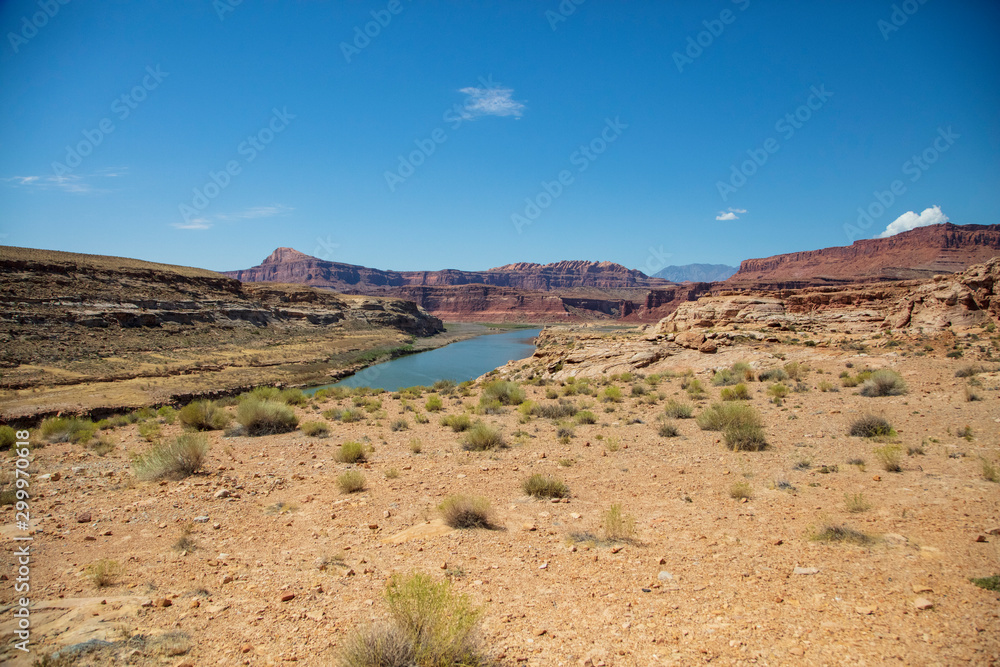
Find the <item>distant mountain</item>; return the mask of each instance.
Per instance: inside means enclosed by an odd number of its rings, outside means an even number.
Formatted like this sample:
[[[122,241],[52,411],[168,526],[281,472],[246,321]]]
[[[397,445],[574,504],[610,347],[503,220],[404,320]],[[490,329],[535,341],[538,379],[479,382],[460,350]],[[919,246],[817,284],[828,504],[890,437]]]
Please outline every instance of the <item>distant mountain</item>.
[[[725,280],[737,272],[739,267],[719,264],[707,264],[696,263],[678,266],[668,266],[653,275],[672,282],[713,282]]]
[[[936,274],[959,273],[974,264],[985,262],[1000,253],[1000,225],[957,225],[946,223],[918,228],[889,237],[860,240],[848,246],[784,254],[766,258],[744,260],[738,272],[727,280],[725,286],[734,288],[774,286],[793,287],[799,286],[927,278]]]

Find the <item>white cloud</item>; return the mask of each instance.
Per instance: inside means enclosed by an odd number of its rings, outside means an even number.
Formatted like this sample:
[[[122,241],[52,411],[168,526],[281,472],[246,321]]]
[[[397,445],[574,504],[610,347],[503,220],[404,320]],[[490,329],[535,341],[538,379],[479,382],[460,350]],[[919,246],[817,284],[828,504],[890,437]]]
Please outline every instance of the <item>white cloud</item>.
[[[746,209],[730,208],[726,211],[720,211],[715,219],[719,221],[730,221],[739,219],[738,214],[744,214],[748,211]]]
[[[480,116],[512,116],[519,119],[524,111],[526,105],[513,99],[513,89],[501,87],[489,80],[481,80],[483,87],[465,87],[458,91],[468,96],[463,107],[463,118],[468,119],[473,119]]]
[[[940,206],[935,205],[918,214],[912,211],[906,212],[890,223],[887,227],[877,238],[886,238],[902,232],[925,226],[944,223],[949,221],[948,216],[941,210]]]
[[[296,209],[292,207],[281,204],[249,207],[237,212],[189,219],[183,222],[171,223],[172,228],[186,230],[205,230],[214,226],[215,222],[229,222],[242,220],[267,218],[287,215]]]
[[[126,175],[127,167],[120,168],[105,168],[91,174],[82,175],[78,174],[17,176],[2,178],[0,180],[8,183],[15,187],[42,190],[62,190],[66,192],[81,194],[92,193],[103,193],[108,191],[95,188],[90,181],[102,178],[114,178]]]

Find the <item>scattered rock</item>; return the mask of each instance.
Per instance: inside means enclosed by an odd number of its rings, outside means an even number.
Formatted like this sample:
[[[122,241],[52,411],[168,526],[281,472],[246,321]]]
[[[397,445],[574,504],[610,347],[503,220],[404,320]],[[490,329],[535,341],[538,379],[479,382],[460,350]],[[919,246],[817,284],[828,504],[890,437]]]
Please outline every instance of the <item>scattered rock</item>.
[[[227,489],[223,488],[215,492],[214,498],[219,499],[229,498],[231,496],[231,492]]]
[[[926,610],[930,609],[934,606],[932,601],[926,598],[922,597],[918,597],[913,601],[914,607],[918,610]]]
[[[192,519],[193,523],[206,523],[210,520],[208,516],[199,516]]]
[[[282,602],[287,602],[292,600],[296,597],[296,593],[289,593],[291,592],[281,595],[280,600]]]
[[[82,512],[77,515],[76,519],[77,523],[88,523],[92,521],[92,516],[91,512]]]
[[[804,568],[802,567],[795,567],[793,570],[793,574],[800,575],[814,575],[818,573],[820,569],[813,567]]]

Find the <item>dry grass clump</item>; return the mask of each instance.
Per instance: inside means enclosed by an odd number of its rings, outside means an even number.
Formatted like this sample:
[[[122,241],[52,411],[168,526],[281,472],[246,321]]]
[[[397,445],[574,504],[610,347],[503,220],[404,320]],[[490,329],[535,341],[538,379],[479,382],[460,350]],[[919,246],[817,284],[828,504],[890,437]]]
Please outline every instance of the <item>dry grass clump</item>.
[[[430,395],[425,403],[425,409],[429,412],[437,412],[443,410],[443,401],[439,395],[434,394]]]
[[[605,536],[608,541],[629,541],[635,538],[636,530],[636,521],[634,517],[624,513],[622,505],[615,502],[603,516],[601,526]]]
[[[672,422],[667,421],[660,424],[657,430],[658,436],[666,438],[670,438],[679,436],[680,432],[678,428]]]
[[[485,405],[491,402],[498,401],[501,405],[510,406],[515,406],[521,404],[525,399],[525,392],[515,382],[499,380],[494,380],[484,384],[480,397],[480,403]]]
[[[359,492],[365,489],[366,485],[366,481],[363,474],[356,470],[348,470],[337,477],[337,484],[342,493],[352,493]]]
[[[578,424],[593,424],[597,423],[598,419],[596,415],[592,412],[588,410],[582,410],[576,413],[575,418]]]
[[[71,442],[77,444],[85,444],[93,437],[97,430],[97,425],[87,419],[71,417],[49,417],[42,421],[39,429],[41,438],[50,443],[56,443]]]
[[[320,422],[305,422],[300,427],[301,431],[306,435],[312,437],[327,437],[330,433],[330,428],[326,423]]]
[[[968,385],[964,387],[964,398],[966,402],[973,402],[982,400],[982,396],[972,387]]]
[[[620,388],[614,385],[609,385],[600,393],[600,399],[602,402],[615,403],[620,403],[622,400],[622,394]]]
[[[750,405],[737,401],[715,403],[695,418],[699,426],[704,430],[722,431],[727,447],[735,451],[761,451],[767,447],[766,437],[763,430],[762,420],[758,414]]]
[[[712,379],[712,384],[716,386],[728,386],[737,384],[746,381],[753,381],[755,375],[749,365],[744,362],[737,362],[729,368],[721,369],[715,373]]]
[[[85,569],[85,574],[90,581],[98,588],[102,588],[110,586],[117,582],[125,570],[117,561],[110,559],[100,559],[87,565]]]
[[[446,498],[439,507],[445,522],[451,527],[460,529],[473,528],[494,528],[493,512],[490,503],[486,498],[477,496],[453,495]]]
[[[885,445],[874,450],[875,455],[883,469],[888,472],[902,472],[902,448],[896,445]]]
[[[14,446],[17,441],[15,428],[7,425],[4,425],[0,427],[0,451],[9,449]]]
[[[753,489],[749,482],[741,480],[732,484],[729,490],[730,497],[734,499],[751,499],[753,495]]]
[[[746,385],[741,383],[730,387],[730,386],[725,387],[721,390],[720,395],[721,400],[725,401],[742,400],[750,400],[750,393]]]
[[[455,432],[463,432],[467,430],[471,427],[472,423],[471,419],[468,414],[448,415],[442,418],[440,422],[442,426],[450,427]]]
[[[890,369],[882,369],[873,372],[869,378],[865,380],[860,391],[862,396],[871,397],[878,397],[902,395],[907,393],[907,387],[901,375]]]
[[[350,636],[340,656],[339,666],[344,667],[482,667],[491,663],[482,651],[475,635],[483,612],[472,604],[467,596],[453,592],[448,581],[436,582],[428,575],[415,573],[404,577],[396,574],[389,582],[384,596],[392,619],[391,623],[360,630]]]
[[[367,461],[367,456],[364,447],[361,442],[353,441],[345,441],[339,448],[334,457],[337,462],[346,463],[361,463]]]
[[[408,421],[404,418],[399,418],[392,421],[390,425],[390,431],[397,432],[402,430],[406,430],[410,427]]]
[[[989,591],[1000,592],[1000,574],[981,578],[970,578],[970,582],[979,587]]]
[[[178,413],[179,420],[185,427],[199,431],[221,430],[227,427],[230,422],[230,416],[222,407],[210,400],[199,400],[185,405]]]
[[[259,436],[290,432],[298,426],[298,419],[291,407],[283,402],[268,399],[264,400],[248,399],[241,402],[237,409],[236,419],[243,427],[247,435],[254,436]]]
[[[726,446],[733,451],[762,451],[767,448],[767,440],[762,426],[751,423],[738,423],[727,426],[723,431],[723,435]]]
[[[981,464],[981,470],[983,478],[989,482],[1000,483],[1000,467],[994,462],[984,456],[980,458]]]
[[[208,450],[207,440],[204,435],[188,433],[177,437],[167,444],[158,444],[146,452],[135,457],[132,462],[134,474],[139,480],[178,479],[192,475],[200,470]]]
[[[693,415],[693,410],[691,406],[686,404],[681,403],[673,399],[672,399],[665,405],[664,412],[665,417],[672,419],[682,419],[691,418]]]
[[[470,451],[483,451],[500,448],[505,446],[505,441],[501,432],[497,429],[484,422],[479,421],[466,431],[465,435],[462,440],[463,449]]]
[[[561,419],[575,416],[579,412],[579,408],[573,403],[562,399],[558,403],[540,404],[532,404],[529,411],[531,415],[551,419]]]
[[[563,498],[569,496],[569,488],[561,481],[551,477],[547,477],[541,474],[534,474],[523,481],[522,488],[526,494],[538,498]]]
[[[849,543],[861,546],[867,546],[872,544],[876,541],[875,538],[863,532],[844,526],[827,525],[819,532],[812,535],[811,539],[815,541],[842,543]]]
[[[849,427],[849,435],[857,437],[873,438],[882,437],[892,437],[897,434],[891,425],[885,418],[876,415],[866,414],[853,419]]]
[[[845,502],[848,513],[861,513],[870,510],[872,506],[867,500],[861,492],[854,494],[845,494]]]
[[[778,382],[789,379],[788,373],[783,368],[772,368],[761,372],[758,377],[760,381],[764,382],[769,381]]]

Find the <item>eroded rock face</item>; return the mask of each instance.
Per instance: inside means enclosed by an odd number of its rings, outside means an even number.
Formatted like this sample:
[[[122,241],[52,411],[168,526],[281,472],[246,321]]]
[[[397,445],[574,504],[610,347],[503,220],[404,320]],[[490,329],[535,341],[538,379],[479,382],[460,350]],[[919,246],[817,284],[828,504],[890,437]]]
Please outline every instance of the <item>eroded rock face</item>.
[[[857,240],[851,245],[744,260],[738,272],[725,282],[726,286],[762,288],[794,288],[812,285],[922,278],[931,278],[934,274],[960,272],[974,264],[987,261],[1000,253],[1000,225],[957,225],[946,223],[916,229],[887,238]]]
[[[890,307],[882,327],[888,329],[898,329],[911,328],[938,331],[951,326],[965,327],[981,325],[991,319],[1000,319],[1000,256],[984,264],[971,267],[968,271],[952,276],[937,276],[933,281],[916,287]]]

